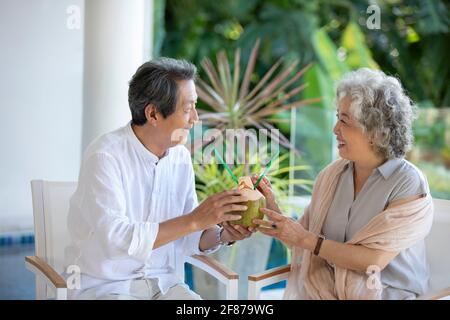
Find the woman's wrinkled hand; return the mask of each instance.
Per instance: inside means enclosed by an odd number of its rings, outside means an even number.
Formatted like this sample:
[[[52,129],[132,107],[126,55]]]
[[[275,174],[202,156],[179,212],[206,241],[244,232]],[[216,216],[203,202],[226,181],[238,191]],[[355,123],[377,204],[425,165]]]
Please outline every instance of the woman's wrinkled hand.
[[[274,192],[273,191],[272,187],[269,180],[265,177],[263,177],[263,178],[260,182],[257,187],[257,191],[258,190],[262,193],[266,200],[266,208],[281,213],[281,211],[276,201]],[[255,184],[259,178],[259,175],[253,175],[251,178],[253,184]]]
[[[304,243],[307,238],[313,235],[303,227],[300,223],[277,212],[266,208],[262,208],[261,211],[267,216],[269,220],[255,219],[254,218],[253,223],[258,225],[257,230],[264,234],[278,239],[288,246],[291,247],[297,246],[298,247],[304,247]]]

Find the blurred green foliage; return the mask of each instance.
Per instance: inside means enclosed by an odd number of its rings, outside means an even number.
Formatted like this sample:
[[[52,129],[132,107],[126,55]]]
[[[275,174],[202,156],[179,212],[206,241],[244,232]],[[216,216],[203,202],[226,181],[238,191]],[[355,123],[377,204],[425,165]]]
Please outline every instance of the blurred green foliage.
[[[450,108],[420,108],[418,117],[414,123],[414,132],[415,144],[413,149],[408,155],[408,159],[419,167],[425,174],[428,180],[432,196],[437,198],[450,199]]]
[[[421,169],[427,178],[430,187],[431,195],[435,198],[446,199],[450,200],[450,170],[442,165],[437,165],[432,163],[426,162],[421,162],[417,163],[417,167]]]
[[[371,13],[367,13],[368,2],[361,0],[318,0],[314,1],[302,0],[236,0],[220,1],[198,0],[166,0],[165,5],[165,14],[164,25],[165,35],[161,50],[158,54],[189,59],[198,65],[204,56],[212,57],[221,49],[226,49],[230,55],[237,47],[243,48],[246,57],[257,38],[262,38],[259,68],[262,74],[281,56],[291,56],[301,59],[302,63],[321,62],[314,38],[319,30],[327,33],[330,39],[339,50],[341,59],[352,69],[364,65],[373,67],[377,65],[385,72],[399,76],[413,99],[418,102],[431,102],[435,107],[450,106],[450,66],[447,62],[447,56],[450,51],[449,8],[450,2],[438,0],[393,0],[377,1],[381,14],[381,29],[369,30],[365,24]],[[366,48],[358,46],[365,42]],[[160,0],[154,2],[165,2]]]
[[[389,74],[399,77],[412,100],[422,108],[441,108],[450,106],[450,65],[447,60],[450,49],[450,2],[442,0],[380,0],[375,2],[380,7],[381,28],[370,30],[365,23],[371,14],[367,12],[369,3],[365,0],[236,0],[220,1],[198,0],[154,0],[160,3],[157,7],[164,11],[164,19],[157,20],[158,27],[155,31],[165,35],[161,46],[155,47],[154,56],[162,55],[183,58],[193,61],[198,66],[204,57],[212,58],[223,48],[230,57],[236,48],[241,47],[243,57],[248,57],[255,40],[261,38],[261,46],[256,69],[251,79],[253,86],[281,56],[288,60],[300,59],[302,65],[313,62],[313,66],[301,79],[309,85],[301,94],[301,98],[323,97],[322,101],[296,111],[296,125],[291,129],[288,122],[290,118],[289,113],[276,114],[276,118],[286,120],[275,125],[285,134],[291,133],[295,144],[302,152],[303,164],[308,163],[313,168],[311,178],[334,158],[335,143],[331,132],[334,121],[334,85],[343,73],[364,66],[380,69]],[[450,148],[444,137],[448,135],[448,129],[440,119],[436,118],[434,124],[418,122],[414,128],[418,148],[432,148],[445,166],[450,156]],[[438,180],[445,175],[430,173]],[[244,66],[248,63],[244,58],[241,62]],[[447,187],[450,183],[443,181]]]
[[[450,146],[450,109],[446,108],[446,109],[427,108],[425,109],[421,109],[417,118],[414,123],[414,136],[416,145],[425,148],[439,150]]]

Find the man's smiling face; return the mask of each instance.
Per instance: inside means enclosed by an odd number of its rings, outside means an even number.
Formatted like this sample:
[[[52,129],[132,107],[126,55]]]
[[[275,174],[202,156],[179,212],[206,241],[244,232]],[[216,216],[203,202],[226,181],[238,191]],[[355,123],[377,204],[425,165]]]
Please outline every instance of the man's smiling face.
[[[198,96],[197,95],[194,81],[190,80],[178,81],[177,103],[175,111],[166,118],[160,117],[157,127],[165,138],[169,147],[172,147],[176,145],[185,143],[189,134],[189,131],[198,120],[198,116],[196,106]]]

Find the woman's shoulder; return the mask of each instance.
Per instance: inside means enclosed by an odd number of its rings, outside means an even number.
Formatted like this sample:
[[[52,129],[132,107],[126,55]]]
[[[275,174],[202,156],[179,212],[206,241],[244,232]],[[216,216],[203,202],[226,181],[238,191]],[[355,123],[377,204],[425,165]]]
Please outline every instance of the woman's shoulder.
[[[401,159],[398,167],[395,171],[390,178],[395,182],[395,186],[391,196],[391,201],[409,197],[422,194],[427,194],[429,191],[428,184],[425,176],[420,169],[410,162],[405,159]]]
[[[422,183],[426,183],[426,179],[422,171],[416,166],[407,160],[405,159],[400,159],[400,164],[398,168],[395,173],[396,177],[397,178],[409,182]]]

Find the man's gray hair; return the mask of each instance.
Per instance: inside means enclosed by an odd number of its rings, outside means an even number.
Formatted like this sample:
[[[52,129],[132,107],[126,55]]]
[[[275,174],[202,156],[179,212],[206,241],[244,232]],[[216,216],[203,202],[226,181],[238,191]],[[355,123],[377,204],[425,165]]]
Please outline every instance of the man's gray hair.
[[[351,99],[350,112],[353,118],[362,129],[371,138],[375,152],[388,159],[403,157],[412,146],[413,140],[412,127],[412,123],[416,115],[416,108],[406,93],[398,79],[387,75],[381,71],[364,68],[359,69],[348,73],[342,78],[338,84],[336,94],[337,102],[348,95]]]
[[[195,66],[188,61],[162,57],[145,63],[139,67],[129,83],[128,98],[129,105],[132,117],[132,123],[136,125],[141,125],[146,124],[145,109],[148,104],[153,104],[162,115],[165,118],[175,113],[178,95],[178,82],[184,80],[191,80],[195,81],[197,71]]]

